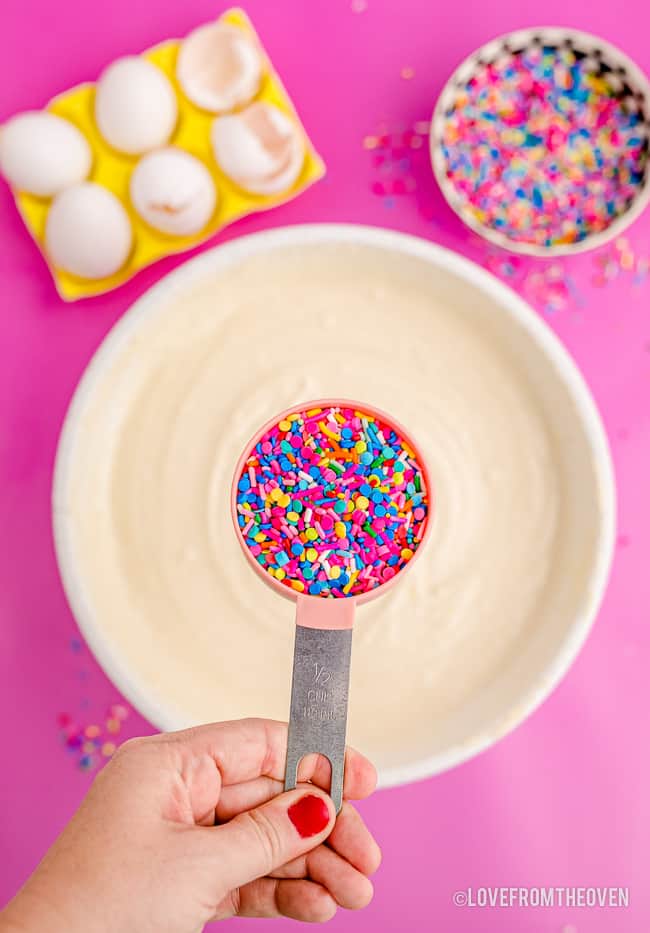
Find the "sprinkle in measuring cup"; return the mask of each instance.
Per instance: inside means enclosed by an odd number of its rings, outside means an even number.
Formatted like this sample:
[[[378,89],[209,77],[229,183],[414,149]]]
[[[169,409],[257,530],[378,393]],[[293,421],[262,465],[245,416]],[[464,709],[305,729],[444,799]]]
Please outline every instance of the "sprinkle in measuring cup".
[[[283,417],[261,437],[246,459],[237,484],[237,522],[246,545],[260,566],[278,581],[300,593],[324,597],[358,596],[389,581],[410,561],[423,538],[428,514],[428,497],[421,467],[411,447],[389,426],[368,412],[344,407],[325,407],[293,412]]]

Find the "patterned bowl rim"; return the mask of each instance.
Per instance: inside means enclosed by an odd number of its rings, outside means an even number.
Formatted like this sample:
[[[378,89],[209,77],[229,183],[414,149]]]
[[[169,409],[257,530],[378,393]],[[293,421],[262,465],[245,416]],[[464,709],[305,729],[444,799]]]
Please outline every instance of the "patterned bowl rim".
[[[588,235],[582,240],[574,243],[546,246],[515,241],[491,227],[478,221],[457,194],[446,174],[446,163],[441,144],[446,112],[458,85],[467,81],[481,62],[493,60],[500,52],[509,47],[516,49],[526,47],[537,41],[553,46],[569,44],[579,51],[600,58],[613,69],[621,72],[632,89],[639,104],[646,126],[650,128],[650,81],[637,64],[617,47],[593,34],[565,27],[542,26],[512,31],[493,38],[466,57],[447,80],[437,100],[433,111],[429,136],[430,156],[434,174],[443,195],[449,206],[464,223],[476,233],[493,244],[514,253],[545,258],[582,253],[599,247],[621,235],[628,226],[640,216],[650,201],[650,155],[646,162],[645,178],[630,206],[613,220],[606,229]]]

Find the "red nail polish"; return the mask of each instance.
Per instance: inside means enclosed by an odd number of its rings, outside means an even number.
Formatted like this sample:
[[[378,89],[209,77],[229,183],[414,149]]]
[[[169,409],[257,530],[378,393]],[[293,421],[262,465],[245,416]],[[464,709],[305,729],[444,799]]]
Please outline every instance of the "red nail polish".
[[[288,816],[302,838],[306,838],[319,833],[327,826],[330,818],[329,810],[324,799],[312,794],[307,794],[288,808]]]

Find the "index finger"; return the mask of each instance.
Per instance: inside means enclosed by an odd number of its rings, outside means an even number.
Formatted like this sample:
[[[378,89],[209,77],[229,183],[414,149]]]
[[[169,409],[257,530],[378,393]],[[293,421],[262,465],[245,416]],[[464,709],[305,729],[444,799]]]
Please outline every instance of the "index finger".
[[[245,719],[205,725],[157,737],[187,750],[194,756],[207,755],[213,759],[221,775],[222,785],[238,784],[264,776],[283,781],[285,770],[288,728],[286,723],[260,718]],[[348,745],[345,752],[344,793],[345,799],[363,799],[374,791],[377,781],[376,770],[370,761]],[[328,758],[319,754],[308,754],[300,761],[297,779],[302,782],[310,781],[327,791],[330,784],[331,770]]]

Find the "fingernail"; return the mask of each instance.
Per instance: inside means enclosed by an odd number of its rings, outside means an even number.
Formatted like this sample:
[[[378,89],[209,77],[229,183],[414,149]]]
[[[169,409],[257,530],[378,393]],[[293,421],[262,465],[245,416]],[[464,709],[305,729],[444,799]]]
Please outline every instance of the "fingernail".
[[[288,808],[288,816],[302,838],[307,838],[321,832],[328,824],[330,817],[329,809],[324,799],[311,793],[302,797]]]

